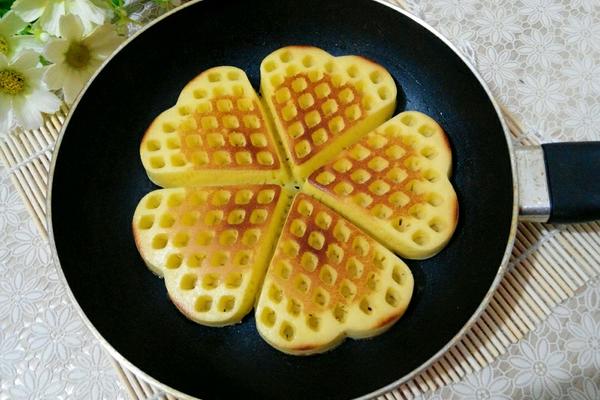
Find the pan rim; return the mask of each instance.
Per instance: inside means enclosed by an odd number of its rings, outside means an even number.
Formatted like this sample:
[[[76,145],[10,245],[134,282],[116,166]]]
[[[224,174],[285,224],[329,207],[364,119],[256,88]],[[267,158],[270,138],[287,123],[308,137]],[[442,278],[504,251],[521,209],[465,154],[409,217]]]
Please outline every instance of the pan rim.
[[[364,400],[376,397],[394,389],[415,377],[434,363],[463,337],[479,318],[490,302],[506,271],[516,236],[518,221],[518,181],[514,151],[512,140],[501,110],[500,106],[480,74],[459,49],[437,30],[423,20],[387,0],[371,0],[405,16],[430,32],[455,53],[476,78],[492,104],[502,128],[507,146],[511,170],[513,197],[513,207],[511,217],[511,224],[505,250],[497,272],[488,290],[477,308],[461,328],[445,345],[426,361],[409,373],[378,389],[356,398],[358,400]],[[85,85],[70,108],[56,142],[49,170],[48,191],[46,202],[46,222],[48,233],[48,238],[54,266],[61,284],[65,288],[68,297],[86,326],[98,341],[112,357],[136,375],[164,392],[186,400],[195,400],[199,398],[184,393],[161,382],[139,368],[122,355],[100,334],[78,302],[69,285],[60,263],[54,237],[54,230],[52,220],[52,188],[56,163],[63,138],[69,123],[80,101],[96,78],[104,69],[108,63],[132,41],[156,24],[174,14],[203,1],[204,0],[192,0],[158,17],[121,43],[111,56],[106,59]]]

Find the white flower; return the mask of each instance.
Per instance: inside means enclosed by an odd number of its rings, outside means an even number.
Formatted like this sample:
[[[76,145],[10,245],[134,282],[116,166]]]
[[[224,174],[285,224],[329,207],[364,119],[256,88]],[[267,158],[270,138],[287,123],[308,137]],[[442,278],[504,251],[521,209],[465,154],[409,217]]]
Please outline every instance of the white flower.
[[[596,276],[588,281],[588,288],[585,292],[585,302],[587,309],[591,310],[600,308],[600,276]]]
[[[458,20],[465,18],[466,16],[475,12],[476,8],[477,1],[473,0],[436,0],[434,4],[441,9],[441,14],[447,17],[452,17]]]
[[[600,49],[600,24],[597,24],[592,17],[588,15],[586,15],[579,17],[569,17],[569,24],[563,28],[566,35],[567,43],[577,45],[580,51],[584,52],[588,52],[593,49]]]
[[[523,14],[526,15],[529,23],[535,24],[541,21],[542,25],[549,26],[555,21],[561,21],[563,8],[561,4],[557,3],[553,0],[522,0],[523,5],[520,9]]]
[[[548,341],[544,338],[539,340],[535,349],[527,341],[521,341],[519,347],[522,355],[509,357],[510,364],[519,371],[514,381],[515,386],[523,388],[531,389],[533,398],[558,398],[561,394],[561,388],[559,382],[567,382],[571,379],[568,371],[562,368],[562,364],[565,360],[565,356],[563,352],[559,351],[550,351]]]
[[[595,92],[600,93],[600,65],[595,64],[590,57],[586,57],[582,58],[573,58],[570,63],[570,65],[563,68],[563,73],[567,76],[569,85],[578,88],[580,92],[584,96],[591,92],[591,93]]]
[[[24,316],[33,317],[37,310],[37,305],[44,295],[44,291],[41,289],[39,280],[33,279],[26,279],[20,270],[13,276],[4,276],[0,283],[0,316],[3,319],[9,318],[12,323],[20,323]]]
[[[44,30],[54,36],[59,36],[59,20],[61,16],[68,14],[77,15],[81,20],[86,33],[90,33],[95,26],[103,24],[108,16],[108,10],[97,6],[92,0],[16,0],[13,5],[12,8],[21,18],[28,22],[36,20]]]
[[[52,377],[51,370],[44,367],[39,370],[33,371],[26,369],[22,376],[19,378],[14,386],[10,388],[11,398],[17,400],[29,400],[33,399],[38,400],[55,400],[64,390],[64,385],[57,379],[53,380]]]
[[[499,52],[493,47],[488,47],[484,53],[479,55],[478,65],[483,77],[486,81],[491,82],[500,87],[508,81],[516,80],[517,76],[514,71],[519,65],[517,62],[511,59],[511,52],[508,50],[500,50]]]
[[[95,343],[92,347],[89,354],[81,353],[79,355],[73,363],[74,368],[66,374],[66,378],[69,382],[74,384],[74,398],[96,400],[109,398],[113,399],[117,397],[117,391],[116,378],[106,355],[99,344]]]
[[[467,28],[464,24],[454,23],[447,23],[439,26],[441,33],[453,42],[457,46],[461,45],[462,43],[467,42],[473,37],[474,33],[472,30]]]
[[[538,31],[533,31],[531,36],[522,36],[523,44],[522,46],[518,48],[518,52],[527,56],[527,62],[530,64],[537,64],[537,63],[546,68],[550,67],[552,62],[556,62],[555,58],[559,57],[559,52],[563,49],[561,45],[554,42],[553,37],[551,33],[543,34]]]
[[[511,42],[515,40],[515,34],[521,30],[516,15],[507,12],[502,8],[497,8],[492,11],[488,9],[482,10],[481,14],[475,21],[479,26],[479,33],[489,37],[492,43],[497,43],[501,41]]]
[[[597,0],[571,0],[570,2],[572,6],[572,7],[576,8],[581,7],[584,11],[589,12],[593,11],[594,8],[597,4]]]
[[[30,50],[26,50],[10,61],[2,54],[0,54],[0,132],[7,132],[15,125],[19,125],[26,129],[37,129],[43,122],[42,113],[54,113],[60,108],[60,100],[43,85],[42,76],[44,69],[38,66],[39,55]]]
[[[540,114],[548,110],[553,112],[557,112],[566,100],[566,96],[564,95],[560,81],[553,80],[546,75],[542,74],[536,77],[528,76],[524,78],[523,84],[518,88],[522,95],[522,103],[527,106],[532,105],[535,112]]]
[[[84,35],[83,27],[78,17],[71,14],[60,18],[61,38],[52,39],[45,47],[44,56],[55,64],[48,67],[45,77],[46,84],[52,89],[62,89],[66,102],[72,103],[85,84],[100,65],[114,50],[122,40],[116,33],[113,27],[109,24],[98,27],[88,36]]]
[[[598,132],[598,126],[600,126],[600,104],[595,104],[590,106],[587,102],[580,101],[573,107],[569,107],[567,110],[567,116],[565,119],[565,126],[572,129],[571,130],[574,135],[573,139],[578,140],[600,140],[600,132]]]
[[[16,35],[29,25],[11,10],[0,19],[0,54],[4,54],[7,58],[11,59],[23,49],[28,49],[41,50],[41,44],[33,35]]]
[[[453,42],[453,43],[464,56],[470,61],[473,66],[477,66],[476,54],[470,41],[473,36],[473,30],[465,29],[464,25],[456,23],[449,23],[447,24],[440,25],[440,29],[443,35]]]
[[[30,328],[31,335],[29,336],[30,351],[35,352],[40,352],[40,359],[46,363],[53,359],[65,360],[69,358],[71,349],[78,349],[82,346],[83,326],[81,322],[78,318],[73,318],[73,315],[69,308],[59,308],[57,309],[48,309],[44,312],[42,321],[32,324]]]
[[[566,343],[566,348],[571,351],[578,352],[578,363],[581,368],[591,367],[596,370],[600,370],[600,323],[596,323],[590,313],[585,313],[581,319],[581,324],[570,322],[567,325],[568,330],[574,336]]]
[[[573,388],[569,389],[569,399],[574,400],[596,400],[600,399],[600,389],[592,379],[586,377],[583,381],[583,389]]]
[[[560,319],[568,318],[571,313],[570,309],[562,305],[558,305],[552,309],[552,313],[548,317],[545,323],[551,329],[557,332],[562,331],[563,327],[563,321]]]
[[[2,329],[0,332],[0,377],[7,378],[16,374],[15,365],[25,358],[25,353],[22,348],[18,345],[18,337],[15,335],[5,335]]]
[[[492,399],[497,400],[504,399],[508,400],[511,398],[503,393],[509,386],[510,382],[507,378],[500,376],[493,377],[492,367],[488,366],[479,372],[468,376],[461,382],[457,383],[452,386],[453,390],[461,396],[461,399],[468,400],[479,400]]]
[[[40,236],[34,223],[30,218],[27,223],[21,226],[21,228],[13,234],[11,242],[12,251],[14,256],[20,259],[20,262],[27,266],[43,264],[48,264],[51,258],[49,248],[44,243]]]
[[[10,189],[8,182],[0,186],[0,231],[5,233],[8,226],[16,227],[20,222],[19,213],[22,209],[23,205],[16,191]]]

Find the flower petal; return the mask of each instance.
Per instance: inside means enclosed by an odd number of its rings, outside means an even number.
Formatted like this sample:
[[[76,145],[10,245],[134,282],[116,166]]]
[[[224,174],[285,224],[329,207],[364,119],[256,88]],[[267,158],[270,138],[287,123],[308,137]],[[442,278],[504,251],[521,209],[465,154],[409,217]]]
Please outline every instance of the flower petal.
[[[548,354],[549,346],[548,341],[544,338],[538,342],[537,349],[537,359],[541,360],[545,360]]]
[[[581,368],[585,368],[592,364],[593,359],[593,355],[594,354],[589,351],[582,351],[579,355],[578,359],[578,363]],[[582,350],[588,347],[586,344]]]
[[[592,397],[587,397],[583,394],[577,390],[573,388],[571,388],[568,393],[569,395],[569,397],[568,398],[572,400],[589,400],[594,398]]]
[[[530,360],[536,360],[536,357],[535,352],[532,346],[528,343],[524,341],[523,340],[520,344],[520,349],[524,356]]]
[[[593,336],[596,331],[596,325],[593,319],[589,313],[587,313],[583,315],[582,320],[582,324],[584,328],[587,332],[589,336]]]
[[[560,385],[556,382],[550,379],[546,379],[544,383],[545,383],[545,389],[549,391],[552,396],[552,398],[557,398],[560,396],[561,392]]]
[[[30,22],[40,17],[41,16],[45,6],[45,2],[38,0],[16,0],[12,6],[12,10],[24,20]]]
[[[53,1],[48,3],[45,7],[44,11],[40,17],[39,20],[40,25],[50,34],[56,36],[60,36],[60,29],[59,25],[60,17],[65,14],[64,2],[57,2]]]
[[[26,129],[36,129],[40,127],[43,123],[43,119],[40,111],[36,109],[23,98],[13,99],[13,104],[14,108],[13,110],[15,119],[19,125]]]
[[[69,42],[74,41],[80,41],[83,37],[84,28],[80,18],[77,16],[72,14],[68,14],[60,17],[60,21],[59,23],[61,36]]]
[[[571,339],[573,340],[569,340],[566,344],[566,348],[571,351],[575,351],[578,352],[583,350],[587,348],[587,344],[586,341],[579,339]]]
[[[0,21],[0,33],[4,36],[10,36],[14,35],[22,30],[27,26],[27,22],[26,22],[13,11],[9,11],[4,15]]]
[[[14,36],[9,39],[9,49],[12,54],[16,54],[20,53],[23,49],[29,49],[39,53],[43,50],[43,45],[36,37],[29,35],[23,35],[19,36]]]
[[[549,354],[546,360],[546,364],[551,367],[558,367],[565,360],[565,356],[564,353],[559,352],[556,352]]]
[[[54,94],[46,90],[38,89],[31,94],[28,98],[28,102],[33,103],[31,107],[34,107],[40,111],[46,113],[53,113],[57,111],[60,107],[61,102],[59,98]]]
[[[33,68],[38,64],[39,60],[39,55],[33,51],[27,50],[19,54],[12,63],[11,67],[17,70],[25,70]]]
[[[453,385],[452,384],[452,389],[457,393],[463,396],[471,396],[475,393],[476,389],[473,387],[461,382],[459,382]]]
[[[534,399],[538,399],[542,398],[542,393],[543,395],[544,391],[543,379],[536,379],[533,381],[532,388],[532,394]]]
[[[80,71],[72,70],[65,76],[65,80],[63,86],[63,92],[66,103],[72,104],[85,84],[85,79]]]
[[[45,47],[43,53],[44,57],[50,61],[54,63],[60,63],[64,62],[65,56],[69,46],[69,41],[62,39],[52,39]]]
[[[77,0],[68,2],[68,12],[80,16],[85,32],[88,33],[93,29],[93,25],[100,25],[104,23],[107,16],[105,10],[97,6],[88,0]]]
[[[488,387],[492,381],[492,372],[490,367],[487,367],[482,370],[479,374],[479,375],[481,379],[481,385],[484,387]]]
[[[517,387],[522,387],[530,385],[530,384],[535,378],[534,374],[530,371],[525,371],[516,376],[514,383]]]
[[[103,59],[110,55],[124,39],[118,36],[113,26],[108,24],[99,27],[83,41],[97,57],[101,57]]]
[[[509,360],[511,364],[515,367],[519,369],[531,369],[533,364],[532,365],[532,361],[526,358],[519,356],[511,356]]]
[[[0,132],[8,132],[11,124],[11,118],[12,120],[10,109],[10,101],[5,97],[0,95]]]
[[[66,67],[62,64],[54,64],[49,67],[46,71],[44,77],[44,81],[49,89],[56,90],[62,88],[65,78],[65,77],[68,72]]]
[[[570,381],[571,377],[568,371],[562,368],[552,368],[548,370],[548,374],[553,378],[556,380],[564,382]]]
[[[600,397],[600,395],[599,391],[594,383],[591,379],[586,379],[584,382],[584,391],[590,400],[591,399],[592,399]]]

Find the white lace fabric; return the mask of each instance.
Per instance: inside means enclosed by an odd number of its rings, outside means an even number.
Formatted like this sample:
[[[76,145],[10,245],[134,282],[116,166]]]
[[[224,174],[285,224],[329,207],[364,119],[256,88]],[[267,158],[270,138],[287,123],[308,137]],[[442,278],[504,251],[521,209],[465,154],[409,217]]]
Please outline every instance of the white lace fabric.
[[[397,0],[409,5],[410,10],[437,28],[462,50],[481,73],[498,99],[525,127],[525,139],[534,142],[600,140],[600,2],[596,0],[424,0]],[[127,394],[117,377],[107,355],[81,321],[66,295],[52,264],[48,244],[39,235],[30,215],[11,182],[11,169],[0,169],[0,330],[0,399],[127,399]],[[482,371],[470,375],[459,383],[422,395],[429,399],[545,399],[564,398],[582,400],[600,400],[600,278],[590,282],[575,296],[556,308],[547,320]],[[137,18],[143,20],[157,16],[156,10],[146,6]]]

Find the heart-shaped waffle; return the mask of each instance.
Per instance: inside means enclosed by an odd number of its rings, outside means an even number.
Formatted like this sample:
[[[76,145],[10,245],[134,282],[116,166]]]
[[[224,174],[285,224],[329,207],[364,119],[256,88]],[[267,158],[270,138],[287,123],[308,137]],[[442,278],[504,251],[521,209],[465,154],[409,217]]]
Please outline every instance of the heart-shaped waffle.
[[[152,122],[143,139],[140,149],[141,159],[150,179],[159,186],[168,187],[199,185],[280,183],[286,175],[280,160],[271,129],[262,105],[244,72],[237,68],[224,66],[210,69],[200,74],[184,87],[175,106],[162,113]]]
[[[393,79],[383,67],[362,57],[356,56],[334,57],[321,49],[305,46],[289,46],[275,51],[265,58],[261,65],[261,91],[279,133],[294,176],[303,181],[310,173],[344,148],[388,119],[395,109],[397,89]]]
[[[241,186],[163,189],[151,192],[140,201],[133,218],[133,228],[136,245],[146,264],[153,272],[164,277],[170,298],[180,311],[190,319],[205,325],[220,326],[239,321],[252,308],[259,285],[262,280],[289,203],[289,192],[277,185]]]
[[[324,351],[340,343],[345,336],[360,338],[372,336],[384,331],[400,318],[408,306],[413,290],[413,277],[407,266],[390,251],[367,235],[343,217],[309,196],[298,194],[289,213],[265,279],[256,309],[256,322],[259,333],[270,344],[281,351],[292,354],[308,354]]]
[[[451,152],[447,138],[443,130],[434,120],[422,113],[412,111],[402,113],[375,129],[313,173],[305,185],[304,190],[334,209],[396,252],[401,256],[414,259],[428,258],[440,251],[447,243],[455,229],[458,217],[458,204],[455,191],[448,178],[451,168]]]
[[[318,48],[291,46],[272,52],[261,64],[261,89],[267,113],[243,71],[233,67],[215,67],[199,75],[184,88],[175,106],[160,114],[147,130],[139,151],[150,180],[164,187],[179,187],[151,192],[140,201],[133,218],[134,239],[144,261],[151,270],[164,278],[169,296],[178,309],[194,322],[212,327],[237,323],[256,305],[256,325],[261,336],[274,347],[289,354],[313,354],[332,348],[347,336],[357,338],[373,336],[389,328],[406,311],[413,292],[413,278],[409,267],[391,251],[409,258],[425,258],[434,255],[448,242],[455,228],[458,211],[457,197],[448,179],[452,156],[444,131],[430,118],[418,112],[405,112],[384,124],[395,108],[397,86],[385,68],[358,56],[334,57]]]

